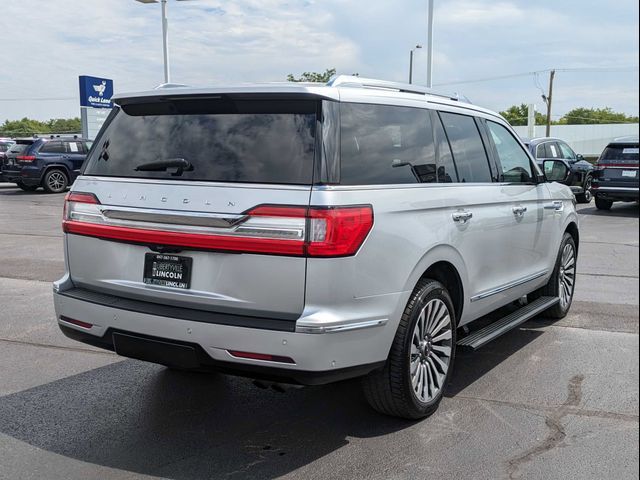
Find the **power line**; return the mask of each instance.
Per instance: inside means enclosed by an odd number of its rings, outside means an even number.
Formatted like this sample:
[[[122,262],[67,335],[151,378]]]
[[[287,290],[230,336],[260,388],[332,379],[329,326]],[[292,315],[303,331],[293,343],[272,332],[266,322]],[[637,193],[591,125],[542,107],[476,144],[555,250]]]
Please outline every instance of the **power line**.
[[[542,73],[548,73],[554,70],[557,72],[581,72],[604,73],[613,72],[611,73],[626,72],[631,72],[638,71],[638,66],[613,66],[611,67],[582,67],[546,69],[534,71],[502,75],[468,80],[463,80],[436,84],[433,86],[441,86],[456,85],[478,83],[521,77],[532,76],[536,76]]]

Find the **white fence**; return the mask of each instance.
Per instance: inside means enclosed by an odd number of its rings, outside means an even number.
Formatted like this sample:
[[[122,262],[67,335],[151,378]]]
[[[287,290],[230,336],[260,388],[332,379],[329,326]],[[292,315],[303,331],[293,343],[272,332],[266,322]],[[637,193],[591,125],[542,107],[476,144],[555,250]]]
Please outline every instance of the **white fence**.
[[[639,124],[590,124],[588,125],[551,125],[551,136],[559,138],[565,141],[578,153],[588,156],[598,156],[610,141],[619,137],[634,135],[639,135]],[[522,138],[527,137],[528,130],[528,126],[518,126],[513,128]],[[535,127],[535,137],[540,137],[545,136],[546,130],[546,126],[539,125]]]

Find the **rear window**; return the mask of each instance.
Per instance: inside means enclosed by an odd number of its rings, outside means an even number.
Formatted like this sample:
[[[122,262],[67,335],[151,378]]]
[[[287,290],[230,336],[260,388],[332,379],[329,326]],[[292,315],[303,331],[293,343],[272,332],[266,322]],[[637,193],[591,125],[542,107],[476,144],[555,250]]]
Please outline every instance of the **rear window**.
[[[8,152],[11,153],[21,153],[25,151],[31,146],[33,142],[28,143],[24,142],[26,143],[18,143],[14,144],[9,148]]]
[[[611,145],[607,146],[602,155],[600,160],[611,161],[626,161],[639,162],[639,148],[637,144],[630,144],[628,145]]]
[[[119,109],[98,140],[98,144],[89,158],[84,173],[88,175],[202,181],[293,184],[312,184],[312,179],[318,102],[311,100],[237,100],[221,97],[216,99],[178,99],[146,104],[133,104]],[[178,177],[176,167],[158,171],[135,170],[142,166],[158,162],[169,162],[184,158],[193,168],[184,169]]]

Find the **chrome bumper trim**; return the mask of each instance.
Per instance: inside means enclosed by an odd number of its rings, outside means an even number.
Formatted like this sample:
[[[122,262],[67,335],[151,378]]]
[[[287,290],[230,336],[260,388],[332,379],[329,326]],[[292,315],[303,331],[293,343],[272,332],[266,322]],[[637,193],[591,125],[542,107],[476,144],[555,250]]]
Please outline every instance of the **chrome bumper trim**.
[[[336,333],[383,326],[389,321],[386,319],[378,319],[376,320],[372,320],[354,323],[331,325],[312,325],[314,324],[303,325],[297,324],[295,332],[298,333],[315,334]]]

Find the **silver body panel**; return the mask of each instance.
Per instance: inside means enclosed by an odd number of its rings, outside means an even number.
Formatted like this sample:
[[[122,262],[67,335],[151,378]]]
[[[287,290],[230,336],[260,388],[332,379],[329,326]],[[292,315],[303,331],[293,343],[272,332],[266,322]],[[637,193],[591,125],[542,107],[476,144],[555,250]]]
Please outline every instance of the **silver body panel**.
[[[278,367],[309,371],[324,371],[385,361],[403,311],[414,286],[429,266],[446,261],[456,268],[463,285],[464,305],[458,325],[464,325],[537,289],[549,281],[564,230],[578,220],[570,188],[557,184],[518,185],[504,184],[431,184],[309,187],[212,183],[80,176],[72,191],[94,193],[104,205],[141,212],[171,211],[178,219],[196,214],[232,218],[259,204],[330,206],[372,204],[375,226],[356,255],[342,258],[299,258],[283,256],[186,251],[180,253],[194,258],[192,289],[182,290],[145,285],[141,280],[142,264],[147,247],[65,234],[67,275],[54,285],[56,315],[92,322],[89,334],[100,336],[111,328],[200,344],[211,357],[223,361],[257,365],[268,362],[230,357],[226,350],[261,352],[292,357],[296,364]],[[288,84],[210,89],[177,88],[121,96],[115,99],[186,95],[214,95],[218,93],[308,93],[334,100],[427,108],[479,116],[510,127],[501,117],[487,110],[437,96],[348,87],[343,88]],[[201,323],[115,309],[62,296],[61,292],[75,286],[161,304],[259,316],[297,316],[295,333]],[[466,222],[456,222],[453,217],[463,211],[472,214]],[[60,320],[67,328],[82,329]]]

